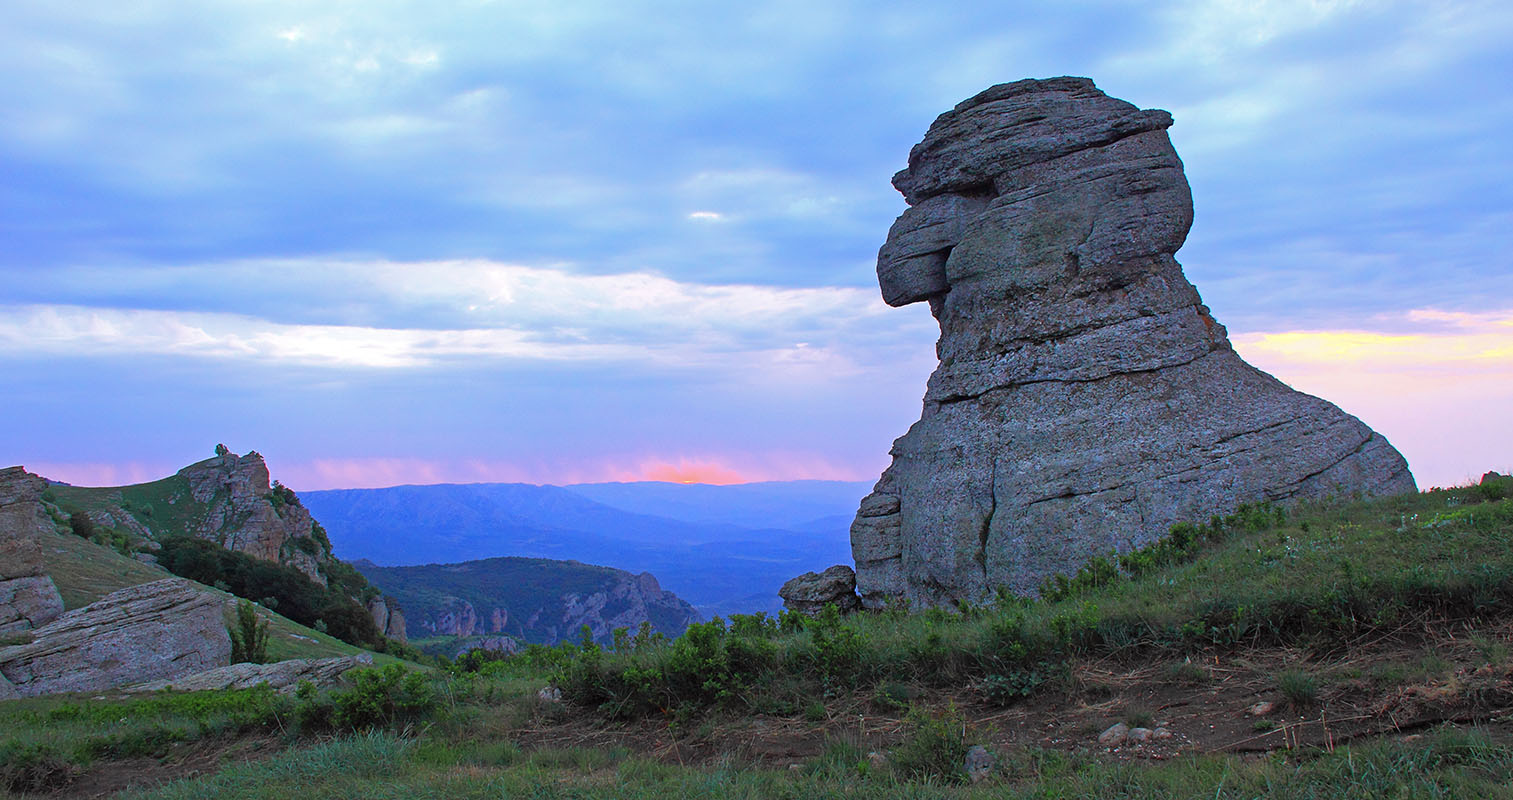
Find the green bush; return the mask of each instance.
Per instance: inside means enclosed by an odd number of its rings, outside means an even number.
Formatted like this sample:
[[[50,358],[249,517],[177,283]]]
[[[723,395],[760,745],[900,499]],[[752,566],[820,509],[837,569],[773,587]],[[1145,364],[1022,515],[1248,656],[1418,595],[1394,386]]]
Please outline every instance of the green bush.
[[[358,731],[399,726],[418,720],[434,710],[437,701],[434,687],[425,675],[398,664],[393,664],[383,668],[361,668],[349,671],[345,677],[352,686],[323,693],[310,683],[305,681],[297,688],[295,712],[302,729],[314,730]]]
[[[269,622],[258,617],[253,603],[241,599],[237,605],[237,617],[236,624],[228,630],[232,646],[231,663],[266,663],[268,659],[267,647]]]
[[[964,717],[953,705],[940,714],[934,716],[916,707],[905,719],[906,739],[892,751],[890,762],[907,779],[959,782],[965,777],[964,762],[968,748]]]

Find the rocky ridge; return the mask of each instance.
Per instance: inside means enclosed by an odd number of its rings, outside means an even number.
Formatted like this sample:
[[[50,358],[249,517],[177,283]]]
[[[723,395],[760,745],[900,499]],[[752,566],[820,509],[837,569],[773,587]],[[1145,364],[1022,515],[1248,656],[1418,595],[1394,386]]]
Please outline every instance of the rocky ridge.
[[[616,628],[638,629],[644,621],[667,636],[676,636],[690,623],[700,619],[697,610],[673,593],[663,590],[654,576],[575,562],[506,557],[449,564],[406,567],[383,567],[361,560],[354,563],[367,577],[400,599],[407,609],[410,634],[421,637],[513,637],[529,642],[549,644],[576,638],[585,624],[596,639],[607,640]]]
[[[1180,521],[1203,520],[1249,502],[1278,502],[1355,493],[1395,494],[1416,488],[1405,462],[1384,438],[1328,402],[1297,392],[1241,360],[1174,258],[1192,223],[1192,199],[1181,162],[1166,135],[1171,115],[1107,97],[1084,77],[999,84],[939,116],[893,181],[910,206],[894,223],[878,257],[879,285],[890,306],[926,301],[940,325],[939,366],[928,382],[921,419],[893,444],[893,462],[858,509],[851,533],[857,588],[866,607],[881,607],[894,597],[925,605],[986,601],[1000,587],[1030,595],[1048,575],[1073,572],[1090,557],[1149,544]]]

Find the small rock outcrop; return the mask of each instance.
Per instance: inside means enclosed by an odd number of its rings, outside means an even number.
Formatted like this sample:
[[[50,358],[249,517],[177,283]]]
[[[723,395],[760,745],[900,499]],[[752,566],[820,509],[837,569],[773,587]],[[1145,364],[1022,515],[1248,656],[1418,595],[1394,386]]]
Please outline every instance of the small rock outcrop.
[[[46,572],[42,549],[43,535],[53,532],[54,526],[41,500],[46,487],[45,480],[16,466],[0,470],[0,634],[30,630],[50,622],[63,613],[63,604],[56,586]]]
[[[1393,494],[1416,488],[1403,458],[1385,439],[1332,404],[1292,389],[1241,360],[1174,258],[1192,223],[1192,200],[1183,167],[1166,134],[1172,117],[1106,96],[1084,77],[999,84],[938,117],[893,182],[910,206],[894,223],[878,257],[879,284],[890,306],[925,301],[940,324],[939,365],[929,380],[921,418],[892,448],[893,461],[859,509],[851,530],[858,591],[869,608],[903,597],[917,606],[986,601],[1000,588],[1031,595],[1048,575],[1073,572],[1091,557],[1142,546],[1164,535],[1173,524],[1230,512],[1241,504],[1358,493]]]
[[[470,651],[478,650],[509,655],[519,653],[525,649],[525,645],[519,640],[513,637],[502,636],[487,636],[469,640],[458,646],[454,652],[454,658],[459,657]]]
[[[377,630],[387,638],[402,642],[407,642],[407,636],[405,618],[397,600],[391,597],[376,595],[367,602],[366,607],[373,619]]]
[[[224,617],[226,601],[187,580],[166,579],[119,590],[87,606],[67,613],[34,631],[32,642],[0,649],[0,673],[19,696],[101,690],[149,680],[168,680],[226,665],[232,651]]]
[[[251,688],[260,685],[267,685],[283,694],[293,693],[301,682],[308,681],[319,687],[336,683],[351,669],[372,665],[372,654],[363,653],[350,656],[324,659],[296,659],[266,664],[238,663],[176,678],[135,684],[124,688],[125,692],[138,693],[167,690],[184,691],[198,691]]]
[[[852,568],[842,565],[835,565],[821,572],[807,572],[784,583],[779,592],[787,608],[811,616],[820,613],[827,604],[835,604],[840,612],[844,613],[856,610],[861,604],[855,592],[856,576]]]

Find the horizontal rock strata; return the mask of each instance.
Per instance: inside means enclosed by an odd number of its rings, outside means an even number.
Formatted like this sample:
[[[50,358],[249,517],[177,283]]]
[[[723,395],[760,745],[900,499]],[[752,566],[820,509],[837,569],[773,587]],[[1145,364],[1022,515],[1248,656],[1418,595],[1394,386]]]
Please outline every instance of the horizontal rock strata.
[[[32,642],[0,649],[0,674],[20,696],[101,690],[143,681],[175,678],[228,664],[231,646],[225,623],[225,600],[183,579],[166,579],[119,590],[86,607],[71,611],[32,632]]]
[[[294,692],[300,683],[307,681],[317,686],[324,686],[337,683],[346,672],[359,667],[372,666],[372,655],[365,653],[350,656],[322,659],[294,659],[266,664],[238,663],[172,679],[147,682],[124,687],[124,691],[138,693],[168,690],[181,691],[198,691],[252,688],[261,685],[266,685],[285,695]]]
[[[893,182],[910,206],[895,223],[878,255],[881,294],[891,306],[926,301],[940,324],[939,365],[928,383],[921,419],[893,445],[893,461],[859,509],[851,530],[858,591],[869,608],[899,597],[925,606],[988,600],[1000,586],[1027,595],[1052,573],[1072,573],[1090,557],[1144,546],[1181,521],[1204,520],[1243,504],[1360,493],[1392,494],[1416,488],[1403,458],[1379,434],[1326,401],[1295,391],[1240,359],[1174,258],[1192,223],[1192,200],[1183,167],[1165,132],[1172,117],[1105,96],[1086,78],[1058,78],[997,85],[938,117]]]

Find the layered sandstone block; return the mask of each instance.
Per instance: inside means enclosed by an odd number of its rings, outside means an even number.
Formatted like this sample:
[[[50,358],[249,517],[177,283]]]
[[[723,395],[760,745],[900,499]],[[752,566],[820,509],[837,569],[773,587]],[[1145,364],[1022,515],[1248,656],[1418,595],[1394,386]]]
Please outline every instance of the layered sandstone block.
[[[1181,521],[1200,521],[1244,503],[1359,493],[1388,494],[1415,490],[1405,460],[1384,438],[1327,401],[1295,391],[1240,359],[1174,258],[1192,223],[1192,198],[1181,163],[1166,134],[1172,117],[1106,96],[1085,78],[1057,78],[996,85],[939,116],[893,181],[910,206],[894,224],[879,254],[878,275],[883,297],[891,306],[926,301],[940,324],[939,365],[929,380],[922,417],[892,448],[893,461],[859,509],[851,531],[858,592],[870,608],[896,597],[927,605],[985,601],[1001,586],[1026,595],[1050,574],[1074,572],[1087,558],[1148,544]]]

